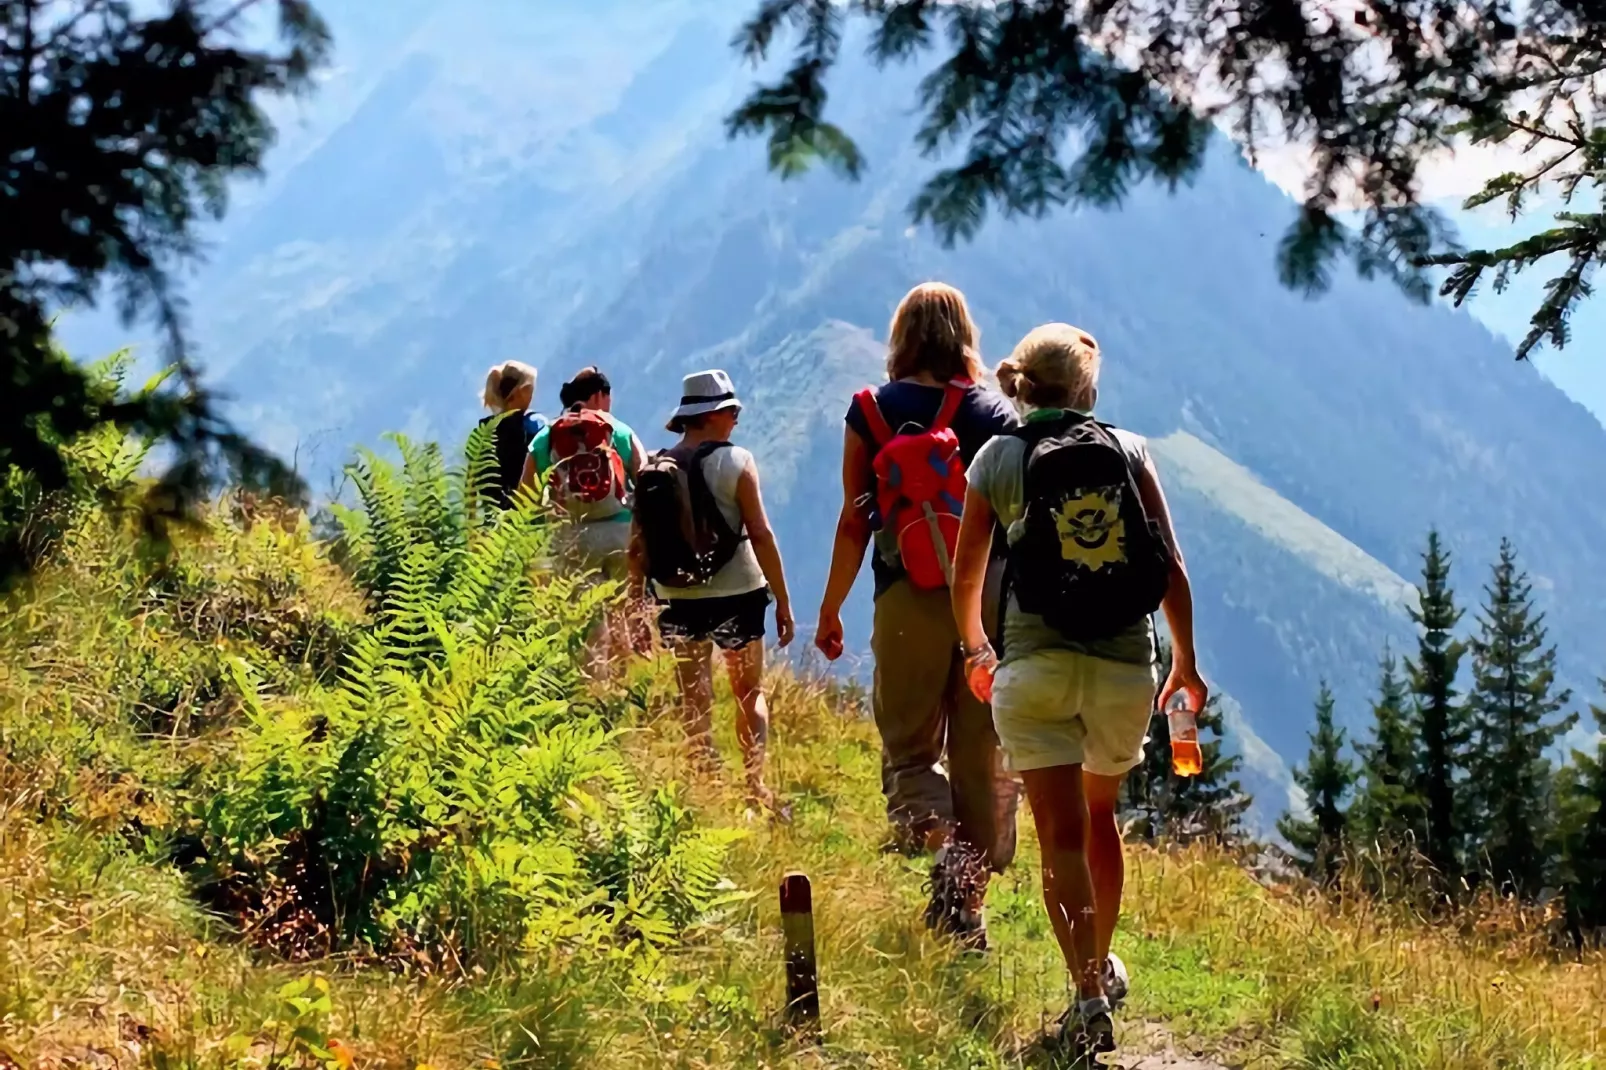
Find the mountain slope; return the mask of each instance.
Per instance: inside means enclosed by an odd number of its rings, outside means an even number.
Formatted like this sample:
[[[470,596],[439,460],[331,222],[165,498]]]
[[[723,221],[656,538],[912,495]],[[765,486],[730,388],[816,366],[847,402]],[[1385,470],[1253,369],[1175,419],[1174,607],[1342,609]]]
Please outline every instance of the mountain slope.
[[[1119,212],[1075,211],[1031,222],[991,221],[973,244],[945,250],[906,225],[906,200],[932,165],[909,150],[915,72],[844,69],[832,105],[869,154],[870,172],[857,185],[819,174],[785,184],[764,170],[762,145],[725,142],[721,118],[745,83],[724,49],[736,3],[509,5],[482,0],[445,10],[408,8],[413,25],[352,59],[334,116],[315,117],[268,184],[221,233],[219,261],[193,288],[197,337],[251,424],[321,478],[339,465],[347,444],[395,427],[455,440],[475,416],[473,399],[486,364],[515,355],[542,366],[542,403],[575,367],[598,362],[616,378],[618,409],[655,445],[684,371],[717,364],[731,370],[750,407],[741,433],[762,459],[805,626],[817,604],[836,506],[840,419],[853,388],[880,377],[880,340],[894,304],[911,283],[939,276],[967,290],[993,362],[1035,323],[1065,319],[1093,330],[1107,352],[1100,413],[1153,437],[1197,582],[1206,671],[1242,705],[1246,749],[1299,759],[1317,680],[1330,680],[1350,721],[1360,719],[1383,643],[1407,641],[1406,592],[1428,526],[1439,525],[1456,556],[1462,602],[1471,604],[1501,535],[1514,536],[1549,612],[1567,680],[1584,688],[1606,665],[1606,560],[1598,541],[1606,526],[1606,430],[1465,314],[1412,305],[1391,288],[1340,275],[1325,298],[1309,302],[1279,286],[1272,265],[1291,202],[1222,147],[1192,188],[1135,190]],[[849,622],[851,642],[864,645],[868,618],[862,590]],[[338,33],[360,16],[345,0],[330,5]],[[1284,774],[1262,761],[1273,796]]]

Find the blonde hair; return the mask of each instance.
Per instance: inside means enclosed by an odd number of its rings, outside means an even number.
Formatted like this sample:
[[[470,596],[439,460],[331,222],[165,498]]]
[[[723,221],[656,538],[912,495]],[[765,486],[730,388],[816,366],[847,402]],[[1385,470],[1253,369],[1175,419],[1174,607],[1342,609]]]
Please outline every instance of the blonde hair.
[[[889,347],[886,367],[889,379],[897,380],[924,372],[941,382],[963,377],[978,382],[984,373],[979,353],[979,333],[962,292],[953,287],[939,282],[928,282],[915,287],[900,302],[889,327]]]
[[[1085,330],[1063,323],[1054,323],[1037,327],[1027,334],[996,370],[1000,388],[1007,397],[1016,398],[1033,407],[1091,409],[1095,400],[1100,364],[1100,349],[1097,341]]]
[[[508,361],[492,367],[488,371],[482,398],[485,407],[500,412],[514,392],[527,385],[533,388],[537,379],[536,369],[519,361]]]

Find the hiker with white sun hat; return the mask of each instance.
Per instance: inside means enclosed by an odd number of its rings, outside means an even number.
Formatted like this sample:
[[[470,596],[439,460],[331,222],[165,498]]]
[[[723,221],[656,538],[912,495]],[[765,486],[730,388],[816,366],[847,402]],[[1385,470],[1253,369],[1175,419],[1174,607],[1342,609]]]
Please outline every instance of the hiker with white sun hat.
[[[655,595],[664,603],[658,622],[660,635],[675,654],[683,718],[695,762],[716,770],[720,762],[712,740],[712,658],[715,645],[722,651],[738,708],[737,730],[750,802],[769,809],[774,799],[763,778],[769,719],[763,681],[766,611],[773,598],[778,642],[784,648],[793,636],[793,619],[780,552],[763,505],[756,462],[750,452],[729,442],[743,408],[728,373],[715,368],[684,376],[681,400],[665,425],[680,441],[650,458],[637,483],[631,553],[632,576],[652,582]]]

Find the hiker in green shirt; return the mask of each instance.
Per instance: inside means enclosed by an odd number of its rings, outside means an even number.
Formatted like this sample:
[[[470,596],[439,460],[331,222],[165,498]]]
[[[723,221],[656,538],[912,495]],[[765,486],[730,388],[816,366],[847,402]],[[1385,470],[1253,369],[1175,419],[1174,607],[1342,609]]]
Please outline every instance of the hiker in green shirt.
[[[554,532],[554,556],[561,570],[622,582],[628,581],[628,553],[631,525],[630,498],[646,452],[632,429],[611,413],[611,383],[597,367],[587,367],[561,387],[560,398],[564,413],[532,438],[523,478],[525,486],[540,486],[545,499],[562,521]],[[603,631],[593,647],[594,669],[606,676],[615,662],[622,662],[631,648],[630,607],[610,611]]]

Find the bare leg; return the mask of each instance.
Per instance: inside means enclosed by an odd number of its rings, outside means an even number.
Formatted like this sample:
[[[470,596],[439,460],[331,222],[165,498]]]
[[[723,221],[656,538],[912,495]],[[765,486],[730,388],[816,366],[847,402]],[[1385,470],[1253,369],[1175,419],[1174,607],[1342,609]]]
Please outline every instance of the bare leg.
[[[763,686],[764,650],[762,641],[753,641],[738,650],[725,652],[726,665],[738,709],[737,736],[741,749],[749,796],[753,801],[768,805],[773,801],[773,795],[764,783],[764,770],[769,729],[769,710]]]
[[[1096,909],[1096,961],[1102,964],[1109,955],[1113,934],[1119,921],[1124,881],[1124,857],[1116,813],[1119,790],[1125,776],[1102,776],[1084,772],[1083,783],[1089,818],[1087,852]]]
[[[670,644],[676,660],[676,673],[681,695],[681,713],[693,759],[697,763],[719,767],[719,760],[712,736],[712,643],[706,640],[675,640]]]
[[[1041,846],[1044,901],[1070,974],[1076,982],[1081,999],[1090,999],[1103,995],[1100,959],[1096,958],[1095,909],[1092,883],[1085,852],[1087,816],[1080,765],[1066,765],[1022,772]]]

